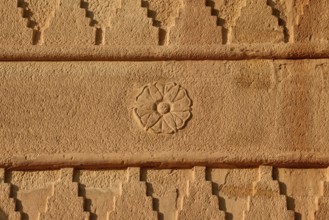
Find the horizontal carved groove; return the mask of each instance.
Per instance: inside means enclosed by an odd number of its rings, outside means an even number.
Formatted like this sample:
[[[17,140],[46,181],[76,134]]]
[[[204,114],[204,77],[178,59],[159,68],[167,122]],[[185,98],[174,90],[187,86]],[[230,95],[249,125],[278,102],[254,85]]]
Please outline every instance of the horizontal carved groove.
[[[329,156],[318,155],[316,154],[312,155],[312,158],[308,158],[306,153],[305,155],[298,153],[277,155],[275,157],[264,159],[259,159],[261,155],[244,155],[244,160],[242,161],[239,159],[241,155],[215,154],[198,153],[198,159],[192,157],[196,155],[196,153],[186,154],[177,154],[175,158],[171,158],[172,154],[171,153],[159,155],[137,154],[130,156],[120,154],[106,155],[79,154],[77,155],[72,154],[54,155],[45,155],[37,157],[33,159],[17,158],[13,159],[9,162],[1,165],[1,167],[7,168],[9,170],[35,170],[56,169],[68,167],[72,167],[82,169],[113,169],[133,167],[162,168],[191,168],[195,166],[204,166],[216,168],[253,168],[262,165],[269,165],[282,168],[323,168],[329,166]]]
[[[234,45],[212,46],[165,46],[159,47],[155,46],[139,46],[121,47],[103,45],[102,49],[96,46],[72,47],[66,47],[64,51],[62,47],[19,47],[11,46],[13,47],[0,46],[1,53],[0,56],[0,61],[150,61],[173,60],[236,60],[259,59],[305,59],[329,58],[329,44],[325,43],[310,43],[308,44],[300,43],[294,44],[280,44],[276,45],[272,44],[254,45]]]

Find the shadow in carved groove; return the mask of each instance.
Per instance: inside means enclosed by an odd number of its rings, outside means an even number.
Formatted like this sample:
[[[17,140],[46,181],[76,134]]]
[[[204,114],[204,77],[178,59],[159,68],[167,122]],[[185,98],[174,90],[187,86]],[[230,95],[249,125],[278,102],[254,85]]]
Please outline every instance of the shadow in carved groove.
[[[228,212],[229,210],[227,209],[226,202],[225,198],[221,196],[220,195],[221,192],[220,192],[223,186],[224,185],[219,185],[218,183],[213,181],[212,174],[212,168],[208,168],[207,170],[206,168],[206,174],[205,174],[206,179],[204,180],[212,182],[211,183],[212,195],[216,196],[218,199],[218,205],[219,209],[225,212],[225,220],[233,220],[233,213]]]
[[[164,215],[161,211],[160,213],[160,200],[158,198],[154,198],[153,195],[154,191],[153,186],[151,183],[147,183],[146,181],[147,192],[147,196],[150,196],[152,198],[153,206],[153,210],[157,212],[158,214],[158,220],[164,220]]]
[[[86,11],[86,17],[90,18],[90,26],[95,26],[98,22],[94,20],[94,13],[88,9],[89,7],[89,3],[84,1],[81,1],[81,8],[84,8]],[[103,44],[104,42],[104,38],[105,30],[101,28],[96,28],[95,35],[95,44],[98,45]]]
[[[150,9],[149,2],[145,1],[142,1],[142,7],[147,8],[147,16],[150,18],[152,18],[153,24],[155,27],[159,28],[159,45],[165,45],[166,38],[167,32],[165,29],[161,28],[161,22],[155,19],[156,17],[156,11]]]
[[[147,173],[146,169],[141,169],[140,174],[140,180],[146,183],[146,195],[152,198],[152,203],[153,207],[152,207],[154,211],[156,211],[158,215],[158,220],[164,220],[164,214],[160,212],[160,202],[158,198],[153,197],[154,191],[153,185],[151,183],[147,182]]]
[[[287,209],[290,210],[294,211],[295,215],[295,220],[301,220],[301,214],[297,212],[296,213],[295,206],[295,199],[289,196],[288,197],[287,189],[287,185],[283,182],[279,181],[279,173],[278,168],[274,168],[273,171],[273,179],[277,181],[278,181],[279,185],[280,194],[286,196],[287,205]]]
[[[15,199],[16,205],[16,210],[20,212],[21,212],[21,220],[30,220],[30,219],[27,213],[25,213],[23,208],[22,201],[19,200],[17,196],[17,193],[19,189],[18,186],[14,185],[11,185],[11,193],[10,197]],[[3,219],[1,213],[1,209],[0,212],[0,219]],[[11,175],[8,175],[8,178],[11,179]]]
[[[84,210],[90,213],[90,220],[98,220],[98,215],[95,213],[93,213],[91,208],[92,204],[92,200],[86,197],[86,188],[85,190],[86,186],[83,184],[79,183],[79,191],[78,195],[84,198],[84,202],[83,206]],[[77,172],[79,172],[78,170]]]
[[[281,26],[283,27],[284,41],[286,43],[288,43],[290,38],[290,34],[288,29],[287,26],[286,21],[282,18],[280,10],[278,10],[276,4],[275,0],[267,0],[267,5],[271,7],[272,9],[272,15],[276,17],[277,17],[279,26]]]
[[[0,168],[0,214],[1,220],[15,220],[22,219],[22,215],[18,210],[17,212],[17,207],[16,198],[13,198],[13,192],[12,185],[10,182],[10,178],[7,174],[4,168]]]
[[[211,9],[211,15],[217,17],[217,25],[222,27],[222,44],[227,44],[228,42],[228,37],[230,33],[229,28],[225,26],[226,21],[222,18],[220,17],[220,13],[218,9],[215,8],[215,2],[212,0],[206,0],[206,6],[210,7]]]
[[[3,212],[4,211],[0,209],[0,219],[8,219],[8,216]]]
[[[288,30],[289,38],[289,42],[294,44],[295,40],[295,30],[296,26],[299,26],[300,20],[301,18],[304,14],[304,10],[306,6],[310,4],[310,0],[296,0],[292,3],[288,1],[277,1],[271,0],[272,3],[272,7],[276,9],[281,12],[280,14],[280,18],[286,22],[286,29]]]

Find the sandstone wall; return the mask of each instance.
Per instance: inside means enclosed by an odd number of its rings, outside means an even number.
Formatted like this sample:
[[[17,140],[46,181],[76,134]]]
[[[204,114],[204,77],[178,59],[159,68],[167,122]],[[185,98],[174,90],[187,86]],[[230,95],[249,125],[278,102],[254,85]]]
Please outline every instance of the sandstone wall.
[[[14,219],[97,220],[155,219],[164,220],[242,219],[246,220],[263,219],[329,219],[329,132],[329,2],[325,0],[83,0],[0,0],[0,130],[0,220]]]

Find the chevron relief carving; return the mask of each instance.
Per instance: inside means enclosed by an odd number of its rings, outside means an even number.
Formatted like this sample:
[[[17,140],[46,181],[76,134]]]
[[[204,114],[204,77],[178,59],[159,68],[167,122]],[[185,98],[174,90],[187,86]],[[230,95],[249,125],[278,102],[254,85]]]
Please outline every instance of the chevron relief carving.
[[[266,0],[246,0],[246,6],[241,10],[241,14],[237,20],[235,27],[233,31],[233,43],[266,43],[270,42],[273,43],[277,43],[284,42],[284,31],[283,27],[279,25],[278,17],[273,15],[273,9],[268,5]]]
[[[142,7],[142,0],[121,0],[121,8],[118,10],[116,15],[111,21],[109,32],[106,34],[105,41],[110,45],[121,45],[130,46],[143,45],[148,46],[152,45],[154,46],[158,45],[158,29],[152,25],[152,19],[147,16],[147,9]]]
[[[98,45],[103,45],[106,43],[105,40],[106,30],[111,27],[110,26],[111,22],[111,18],[115,16],[118,8],[120,8],[120,6],[121,0],[108,1],[106,0],[85,0],[81,2],[81,7],[86,9],[86,16],[90,18],[90,26],[94,27],[95,29],[95,44]]]
[[[50,27],[44,31],[47,38],[43,44],[47,46],[62,47],[66,48],[69,47],[73,47],[77,45],[81,47],[88,45],[93,45],[95,37],[94,36],[94,28],[89,25],[91,19],[86,17],[86,10],[81,7],[81,1],[71,0],[60,0],[60,7],[56,12],[55,16],[52,20]]]
[[[301,18],[304,14],[305,9],[308,4],[309,6],[310,0],[297,0],[291,1],[279,0],[275,1],[273,0],[269,0],[268,3],[271,6],[273,10],[273,14],[278,17],[280,25],[283,26],[285,34],[285,38],[286,42],[290,42],[291,43],[295,42],[295,30],[296,26],[298,26]]]
[[[208,0],[207,4],[212,8],[212,14],[217,16],[218,18],[217,23],[218,25],[223,27],[222,30],[222,34],[223,44],[231,44],[233,39],[232,38],[232,32],[236,24],[236,20],[241,16],[241,9],[245,7],[246,5],[246,0],[231,1],[219,0]]]
[[[114,205],[115,201],[114,198],[120,196],[122,186],[122,182],[126,181],[126,169],[119,169],[117,170],[79,170],[78,173],[81,194],[85,199],[85,210],[91,212],[90,219],[93,220],[95,219],[100,220],[108,220],[108,213],[114,211]]]
[[[22,220],[29,219],[39,219],[40,213],[45,212],[47,203],[47,198],[52,196],[53,190],[53,183],[58,180],[59,176],[59,170],[44,170],[42,171],[13,171],[9,173],[10,182],[13,186],[12,191],[13,197],[17,198],[17,209],[22,212]]]
[[[219,209],[219,204],[218,197],[212,194],[212,185],[211,181],[206,181],[206,167],[193,167],[193,181],[188,181],[187,194],[183,199],[183,205],[182,210],[178,214],[178,220],[201,219],[225,220],[225,212]]]
[[[150,16],[153,20],[153,25],[159,28],[159,45],[167,45],[169,44],[169,40],[170,32],[173,26],[175,26],[175,22],[179,15],[179,13],[183,6],[183,1],[181,0],[169,0],[165,1],[159,0],[144,0],[143,2],[144,6],[148,9],[149,18]]]
[[[318,198],[323,195],[323,184],[327,177],[326,176],[327,173],[325,168],[311,169],[297,169],[281,168],[275,170],[274,174],[276,179],[278,179],[282,193],[287,196],[287,204],[289,210],[294,210],[295,214],[295,219],[306,219],[315,220],[320,218],[314,218],[314,213],[318,208],[322,209],[323,208],[318,207]]]
[[[131,168],[133,167],[127,169],[127,180],[122,185],[122,191],[120,196],[115,197],[115,210],[109,213],[109,219],[123,220],[131,218],[133,215],[135,220],[155,220],[159,218],[157,212],[153,211],[152,197],[147,196],[147,190],[145,182],[141,181],[141,177],[140,168]]]
[[[148,185],[148,191],[150,195],[153,198],[154,210],[158,211],[159,219],[168,220],[177,220],[178,211],[182,205],[183,199],[186,195],[187,189],[187,181],[191,180],[192,174],[192,169],[145,169],[144,172],[145,179]]]
[[[176,20],[175,25],[171,30],[169,40],[169,45],[205,45],[222,44],[222,33],[221,27],[217,26],[217,17],[211,15],[211,8],[207,6],[205,1],[199,0],[183,0],[184,7],[180,10],[179,16]]]
[[[45,213],[41,213],[40,220],[66,219],[83,220],[89,220],[89,213],[85,212],[83,208],[84,199],[78,196],[78,183],[73,182],[73,168],[65,168],[60,170],[60,179],[53,184],[53,195],[48,198],[47,205]]]
[[[40,0],[18,0],[18,6],[22,8],[23,10],[23,17],[27,19],[27,27],[31,28],[33,30],[32,43],[32,44],[37,45],[42,45],[44,42],[44,31],[48,28],[49,28],[51,21],[55,16],[56,10],[59,8],[60,0],[39,1]]]
[[[287,220],[294,220],[294,212],[287,209],[286,196],[280,195],[279,182],[273,180],[272,175],[272,167],[268,166],[259,166],[259,180],[253,183],[253,195],[248,197],[248,202],[249,206],[247,211],[244,212],[244,220],[251,220],[255,219],[260,220],[274,219]]]

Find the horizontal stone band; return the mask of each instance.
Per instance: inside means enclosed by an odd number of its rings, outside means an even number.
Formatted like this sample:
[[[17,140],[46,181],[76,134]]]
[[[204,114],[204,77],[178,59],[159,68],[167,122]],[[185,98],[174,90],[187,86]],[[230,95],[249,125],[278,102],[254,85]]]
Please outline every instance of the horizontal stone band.
[[[53,0],[48,3],[23,0],[16,1],[0,0],[0,12],[3,16],[0,26],[0,60],[20,60],[25,59],[36,60],[111,60],[182,59],[242,59],[259,57],[264,58],[302,58],[315,57],[328,58],[329,33],[327,28],[329,8],[326,0],[306,1],[290,4],[290,2],[241,0],[233,4],[229,2],[214,0],[180,0],[157,1],[147,0],[114,0],[110,2],[102,0],[93,2],[76,0],[66,1]]]
[[[97,166],[117,167],[123,164],[138,165],[153,164],[160,167],[164,162],[166,167],[193,165],[189,163],[182,165],[184,161],[205,166],[207,162],[222,166],[234,164],[241,166],[253,166],[269,163],[278,166],[304,164],[315,166],[329,165],[328,104],[329,91],[328,85],[329,62],[325,60],[253,60],[251,61],[222,61],[106,62],[2,62],[0,72],[0,142],[1,152],[0,165],[15,168],[29,165],[39,167],[79,165],[79,161],[88,167]],[[134,113],[137,104],[143,104],[156,97],[157,91],[163,91],[160,87],[156,90],[150,87],[150,96],[142,102],[136,99],[144,87],[149,84],[162,86],[172,103],[170,109],[174,117],[164,119],[165,124],[154,132],[146,131],[145,127],[155,129],[156,122],[164,115],[139,120]],[[187,94],[186,103],[183,99],[186,93],[180,95],[172,89],[174,85],[180,85]],[[180,128],[170,133],[170,128]],[[139,159],[135,161],[136,155],[142,155]],[[139,112],[141,118],[145,113]]]

